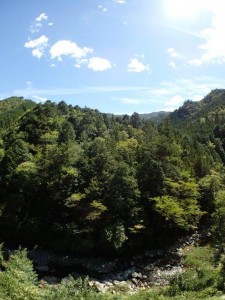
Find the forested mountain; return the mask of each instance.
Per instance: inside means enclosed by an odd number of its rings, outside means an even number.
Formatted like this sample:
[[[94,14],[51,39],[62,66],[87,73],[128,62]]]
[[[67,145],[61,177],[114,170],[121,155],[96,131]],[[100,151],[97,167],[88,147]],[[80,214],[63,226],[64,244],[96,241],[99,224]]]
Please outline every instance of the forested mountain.
[[[145,249],[166,248],[180,237],[206,227],[212,235],[210,242],[213,247],[188,248],[189,253],[183,264],[187,267],[186,273],[174,276],[168,289],[158,290],[135,295],[133,299],[205,299],[213,295],[221,295],[225,285],[225,264],[224,260],[225,246],[225,175],[224,171],[225,157],[225,90],[214,90],[200,102],[187,101],[176,111],[167,115],[159,113],[151,120],[135,113],[131,116],[117,116],[101,113],[97,110],[68,105],[63,101],[57,104],[49,101],[43,104],[35,104],[31,101],[16,97],[0,101],[1,138],[0,143],[0,240],[14,247],[21,245],[30,247],[36,245],[64,253],[93,256],[106,255],[111,256],[126,256],[141,252]],[[0,264],[5,271],[0,271],[0,292],[4,299],[63,299],[76,299],[124,299],[118,295],[112,296],[98,294],[87,285],[87,281],[68,279],[55,287],[38,285],[37,276],[24,251],[16,251],[7,262],[0,255]]]
[[[205,97],[200,101],[194,101],[188,100],[184,102],[183,106],[176,110],[172,113],[170,114],[171,120],[179,122],[183,122],[197,119],[201,117],[208,117],[212,112],[214,116],[219,110],[220,110],[224,107],[225,99],[225,90],[223,89],[216,89],[212,91]]]
[[[28,110],[33,108],[36,104],[32,101],[30,100],[26,100],[22,97],[10,97],[10,98],[3,100],[0,101],[0,131],[8,128],[21,116]]]
[[[224,204],[219,200],[224,187],[225,137],[224,119],[225,115],[225,90],[215,90],[200,102],[185,102],[183,106],[158,124],[143,119],[136,112],[130,117],[126,115],[120,118],[87,108],[74,107],[63,102],[56,104],[48,101],[44,104],[38,104],[32,109],[23,114],[11,128],[4,134],[3,142],[0,146],[0,235],[3,240],[13,240],[22,243],[40,244],[52,248],[73,253],[92,254],[102,253],[108,254],[138,251],[144,247],[164,246],[181,235],[196,229],[203,224],[211,225],[212,218],[221,210]],[[219,218],[214,227],[220,226],[223,219]],[[223,235],[218,233],[216,237],[223,243]]]

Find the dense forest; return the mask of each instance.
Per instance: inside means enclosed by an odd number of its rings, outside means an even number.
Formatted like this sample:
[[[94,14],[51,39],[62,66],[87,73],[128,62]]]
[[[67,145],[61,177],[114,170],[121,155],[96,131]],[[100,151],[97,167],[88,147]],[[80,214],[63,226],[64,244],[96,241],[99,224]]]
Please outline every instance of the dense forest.
[[[225,176],[224,172],[225,156],[225,90],[214,90],[200,102],[187,101],[177,110],[169,114],[140,115],[136,112],[131,115],[116,116],[102,113],[97,110],[68,105],[63,101],[56,103],[50,101],[40,104],[22,98],[14,97],[0,101],[0,233],[1,241],[17,246],[22,245],[28,247],[36,244],[65,253],[93,256],[102,255],[111,256],[130,255],[146,249],[169,246],[178,238],[199,229],[206,228],[213,232],[212,246],[216,247],[218,256],[223,257],[225,237]]]

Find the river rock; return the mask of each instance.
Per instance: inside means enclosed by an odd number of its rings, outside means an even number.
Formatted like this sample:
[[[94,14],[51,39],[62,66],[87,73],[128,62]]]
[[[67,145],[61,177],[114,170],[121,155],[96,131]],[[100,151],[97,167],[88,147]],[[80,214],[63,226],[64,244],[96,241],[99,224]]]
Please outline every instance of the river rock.
[[[94,285],[96,288],[98,292],[105,292],[106,290],[106,289],[105,285],[101,283],[96,281]]]
[[[132,278],[132,282],[137,286],[138,284],[138,280],[136,278]]]
[[[113,271],[116,265],[116,262],[114,261],[108,261],[101,258],[95,258],[97,259],[93,259],[89,260],[87,264],[83,265],[83,267],[86,267],[89,272],[94,273],[103,274],[107,274]]]
[[[140,278],[141,279],[142,278],[142,274],[140,273],[134,272],[130,275],[134,278]]]

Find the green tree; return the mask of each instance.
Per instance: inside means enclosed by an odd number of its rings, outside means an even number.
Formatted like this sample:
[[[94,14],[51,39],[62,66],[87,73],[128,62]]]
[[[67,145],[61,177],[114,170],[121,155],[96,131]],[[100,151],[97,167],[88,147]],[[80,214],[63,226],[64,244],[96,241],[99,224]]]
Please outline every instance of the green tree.
[[[168,225],[187,230],[196,228],[201,217],[204,213],[200,209],[198,201],[199,195],[199,188],[197,184],[193,180],[185,181],[181,181],[175,182],[170,180],[166,180],[166,187],[167,193],[159,197],[151,198],[151,201],[153,201],[155,209],[158,214],[162,216]]]
[[[67,121],[64,121],[61,126],[61,127],[59,131],[59,135],[58,140],[59,144],[64,143],[68,143],[70,141],[75,141],[75,132],[73,127],[71,123]]]

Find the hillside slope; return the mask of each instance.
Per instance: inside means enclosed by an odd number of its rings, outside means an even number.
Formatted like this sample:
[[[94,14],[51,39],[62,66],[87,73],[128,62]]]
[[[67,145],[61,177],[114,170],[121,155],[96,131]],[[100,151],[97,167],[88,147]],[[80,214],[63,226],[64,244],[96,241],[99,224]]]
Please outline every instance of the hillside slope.
[[[23,115],[26,111],[35,107],[36,103],[30,100],[27,100],[22,97],[11,97],[0,101],[0,130],[9,128],[17,119]]]
[[[220,110],[220,114],[224,108],[225,110],[225,89],[216,89],[214,90],[213,90],[206,96],[200,101],[193,101],[189,100],[185,101],[183,105],[172,113],[170,115],[170,119],[171,119],[173,123],[189,123],[192,121],[200,120],[198,119],[207,117],[212,113],[214,112],[216,114]]]
[[[31,110],[21,116],[15,126],[5,133],[0,149],[0,205],[1,209],[0,220],[0,235],[5,239],[12,239],[20,244],[29,243],[40,244],[66,252],[94,254],[122,254],[158,245],[163,247],[179,236],[197,229],[202,223],[209,224],[215,209],[215,201],[218,191],[224,187],[225,144],[224,91],[214,91],[200,102],[192,104],[189,113],[189,117],[179,116],[179,124],[168,118],[162,120],[159,124],[143,119],[136,113],[129,117],[120,118],[87,108],[74,107],[63,102],[57,104],[50,101],[37,105]]]

